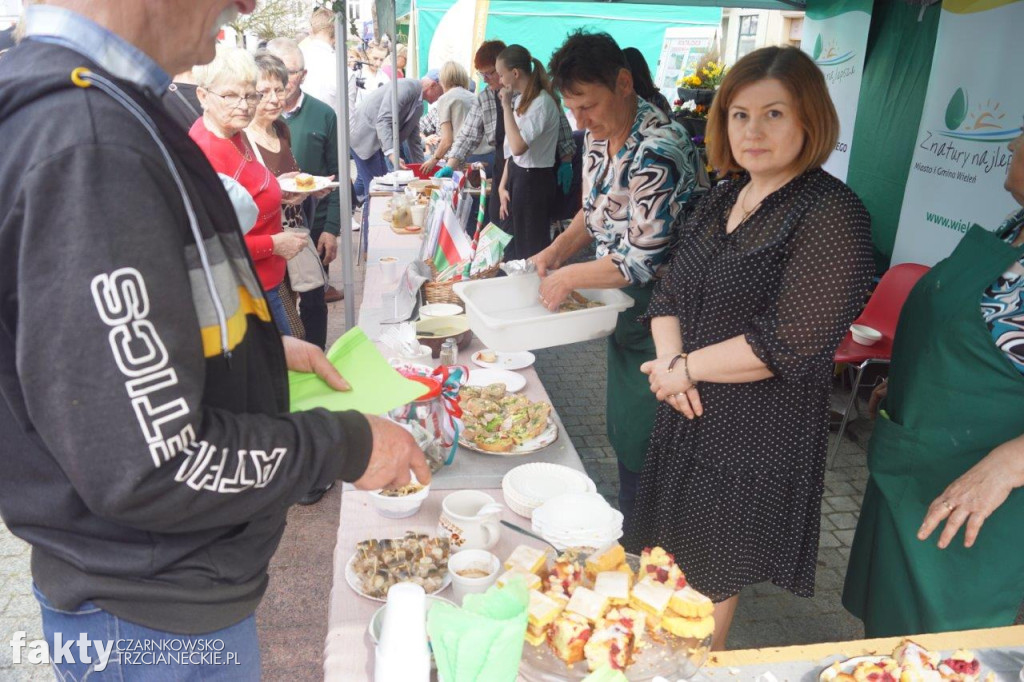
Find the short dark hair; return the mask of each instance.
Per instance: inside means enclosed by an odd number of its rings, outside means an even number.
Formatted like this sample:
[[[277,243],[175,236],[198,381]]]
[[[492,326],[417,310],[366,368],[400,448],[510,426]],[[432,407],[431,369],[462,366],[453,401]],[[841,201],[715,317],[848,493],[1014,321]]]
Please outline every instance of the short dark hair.
[[[633,78],[633,83],[634,91],[643,99],[647,100],[654,96],[658,91],[655,85],[648,65],[642,54],[637,48],[631,47],[623,48],[623,53],[627,64]]]
[[[494,67],[499,54],[507,48],[506,44],[502,41],[498,40],[484,41],[475,53],[474,60],[474,67],[478,70]]]
[[[255,55],[255,61],[260,77],[269,78],[276,78],[281,81],[283,86],[287,87],[289,79],[288,69],[280,58],[265,49],[259,49]]]
[[[571,91],[577,84],[590,83],[597,83],[614,90],[620,70],[629,68],[622,50],[613,38],[606,32],[587,32],[582,29],[578,29],[570,34],[562,45],[552,54],[548,68],[554,88],[562,92]]]
[[[756,82],[769,79],[778,80],[793,98],[797,117],[805,133],[804,147],[794,163],[799,172],[818,168],[827,160],[834,149],[839,135],[839,120],[822,72],[806,53],[795,47],[764,47],[747,54],[728,70],[709,108],[706,135],[706,150],[709,161],[719,173],[743,170],[732,153],[728,135],[728,110],[737,93],[745,87]]]

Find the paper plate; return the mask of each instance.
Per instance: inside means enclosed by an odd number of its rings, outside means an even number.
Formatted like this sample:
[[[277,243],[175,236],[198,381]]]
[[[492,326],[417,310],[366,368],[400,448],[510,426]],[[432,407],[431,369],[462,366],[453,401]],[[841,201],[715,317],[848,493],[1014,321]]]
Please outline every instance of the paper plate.
[[[515,393],[523,389],[526,384],[526,379],[521,375],[512,371],[497,369],[472,369],[465,385],[471,386],[484,387],[496,383],[501,383],[505,385],[508,392]]]
[[[549,499],[558,495],[568,493],[584,493],[596,490],[593,481],[583,473],[566,466],[547,463],[531,463],[516,467],[508,472],[503,480],[503,489],[507,488],[518,503],[538,507]]]
[[[310,193],[319,191],[329,188],[335,188],[339,187],[338,181],[333,181],[326,177],[318,176],[314,176],[315,186],[311,189],[298,187],[294,177],[290,178],[279,179],[279,184],[282,190],[291,193]]]
[[[497,362],[486,362],[479,359],[480,353],[483,351],[478,351],[471,356],[473,363],[481,367],[492,369],[519,370],[531,366],[535,361],[535,355],[528,351],[515,352],[511,353],[497,352]]]

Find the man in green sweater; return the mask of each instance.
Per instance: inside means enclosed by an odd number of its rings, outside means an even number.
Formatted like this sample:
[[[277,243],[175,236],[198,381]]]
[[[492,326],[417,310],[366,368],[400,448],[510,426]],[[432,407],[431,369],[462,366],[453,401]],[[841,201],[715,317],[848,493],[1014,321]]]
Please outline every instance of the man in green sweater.
[[[301,170],[312,175],[323,176],[338,176],[337,139],[337,116],[329,105],[303,92],[301,86],[306,73],[303,55],[297,44],[289,38],[278,38],[268,42],[267,49],[285,63],[289,73],[285,97],[284,118],[290,130],[292,152]],[[316,203],[315,210],[310,226],[311,234],[326,267],[337,256],[337,240],[340,230],[340,210],[339,193],[333,192],[325,199]],[[326,294],[318,290],[302,293],[300,311],[307,340],[323,348],[326,342],[327,302],[340,301],[344,294],[328,286]]]

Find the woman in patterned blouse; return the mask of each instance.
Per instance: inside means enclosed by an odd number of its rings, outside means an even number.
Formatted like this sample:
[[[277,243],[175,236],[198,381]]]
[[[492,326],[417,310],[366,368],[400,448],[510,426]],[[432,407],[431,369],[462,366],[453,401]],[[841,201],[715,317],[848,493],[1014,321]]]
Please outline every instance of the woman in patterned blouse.
[[[895,338],[888,383],[875,391],[870,410],[880,407],[869,449],[869,478],[852,550],[843,598],[844,605],[863,621],[869,637],[1002,626],[1014,623],[1021,600],[1024,557],[1020,540],[1024,514],[1024,428],[1018,418],[1024,407],[1024,211],[1018,208],[995,233],[974,224],[953,251],[919,280],[903,306]],[[1018,204],[1024,207],[1024,131],[1008,145],[1013,155],[1004,185]],[[928,539],[942,526],[937,541]],[[963,541],[954,541],[963,528]]]
[[[664,266],[678,216],[707,179],[691,141],[682,128],[637,95],[624,53],[608,34],[576,32],[553,55],[550,64],[554,87],[558,89],[580,128],[588,130],[584,141],[582,207],[569,226],[551,245],[532,258],[542,278],[540,301],[554,311],[575,288],[620,288],[636,300],[633,307],[619,314],[615,332],[609,337],[607,385],[607,434],[617,455],[620,480],[619,504],[629,528],[637,479],[641,470],[657,403],[648,390],[640,365],[656,356],[649,331],[635,320],[646,310],[655,274]],[[567,265],[578,251],[596,245],[596,259]]]

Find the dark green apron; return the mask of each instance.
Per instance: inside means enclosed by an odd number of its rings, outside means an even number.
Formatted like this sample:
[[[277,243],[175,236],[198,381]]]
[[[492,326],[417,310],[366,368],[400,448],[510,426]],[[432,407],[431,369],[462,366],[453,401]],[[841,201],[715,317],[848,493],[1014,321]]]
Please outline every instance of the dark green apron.
[[[974,225],[950,257],[936,265],[916,285],[903,308],[895,341],[888,396],[877,419],[868,452],[870,476],[854,541],[843,598],[844,606],[864,621],[867,638],[1010,625],[1024,596],[1024,491],[1018,489],[986,520],[972,549],[963,548],[963,528],[945,551],[936,548],[942,524],[926,542],[915,538],[929,505],[945,488],[997,446],[1024,433],[1024,378],[996,345],[979,309],[981,294],[1024,253],[1024,248],[1013,248],[996,235]]]
[[[619,460],[628,470],[639,473],[642,469],[658,403],[649,386],[648,377],[640,371],[640,365],[656,357],[654,342],[649,327],[637,321],[638,317],[646,313],[654,284],[646,286],[628,285],[621,290],[635,300],[634,306],[618,314],[616,327],[608,342],[607,401],[607,436]]]

